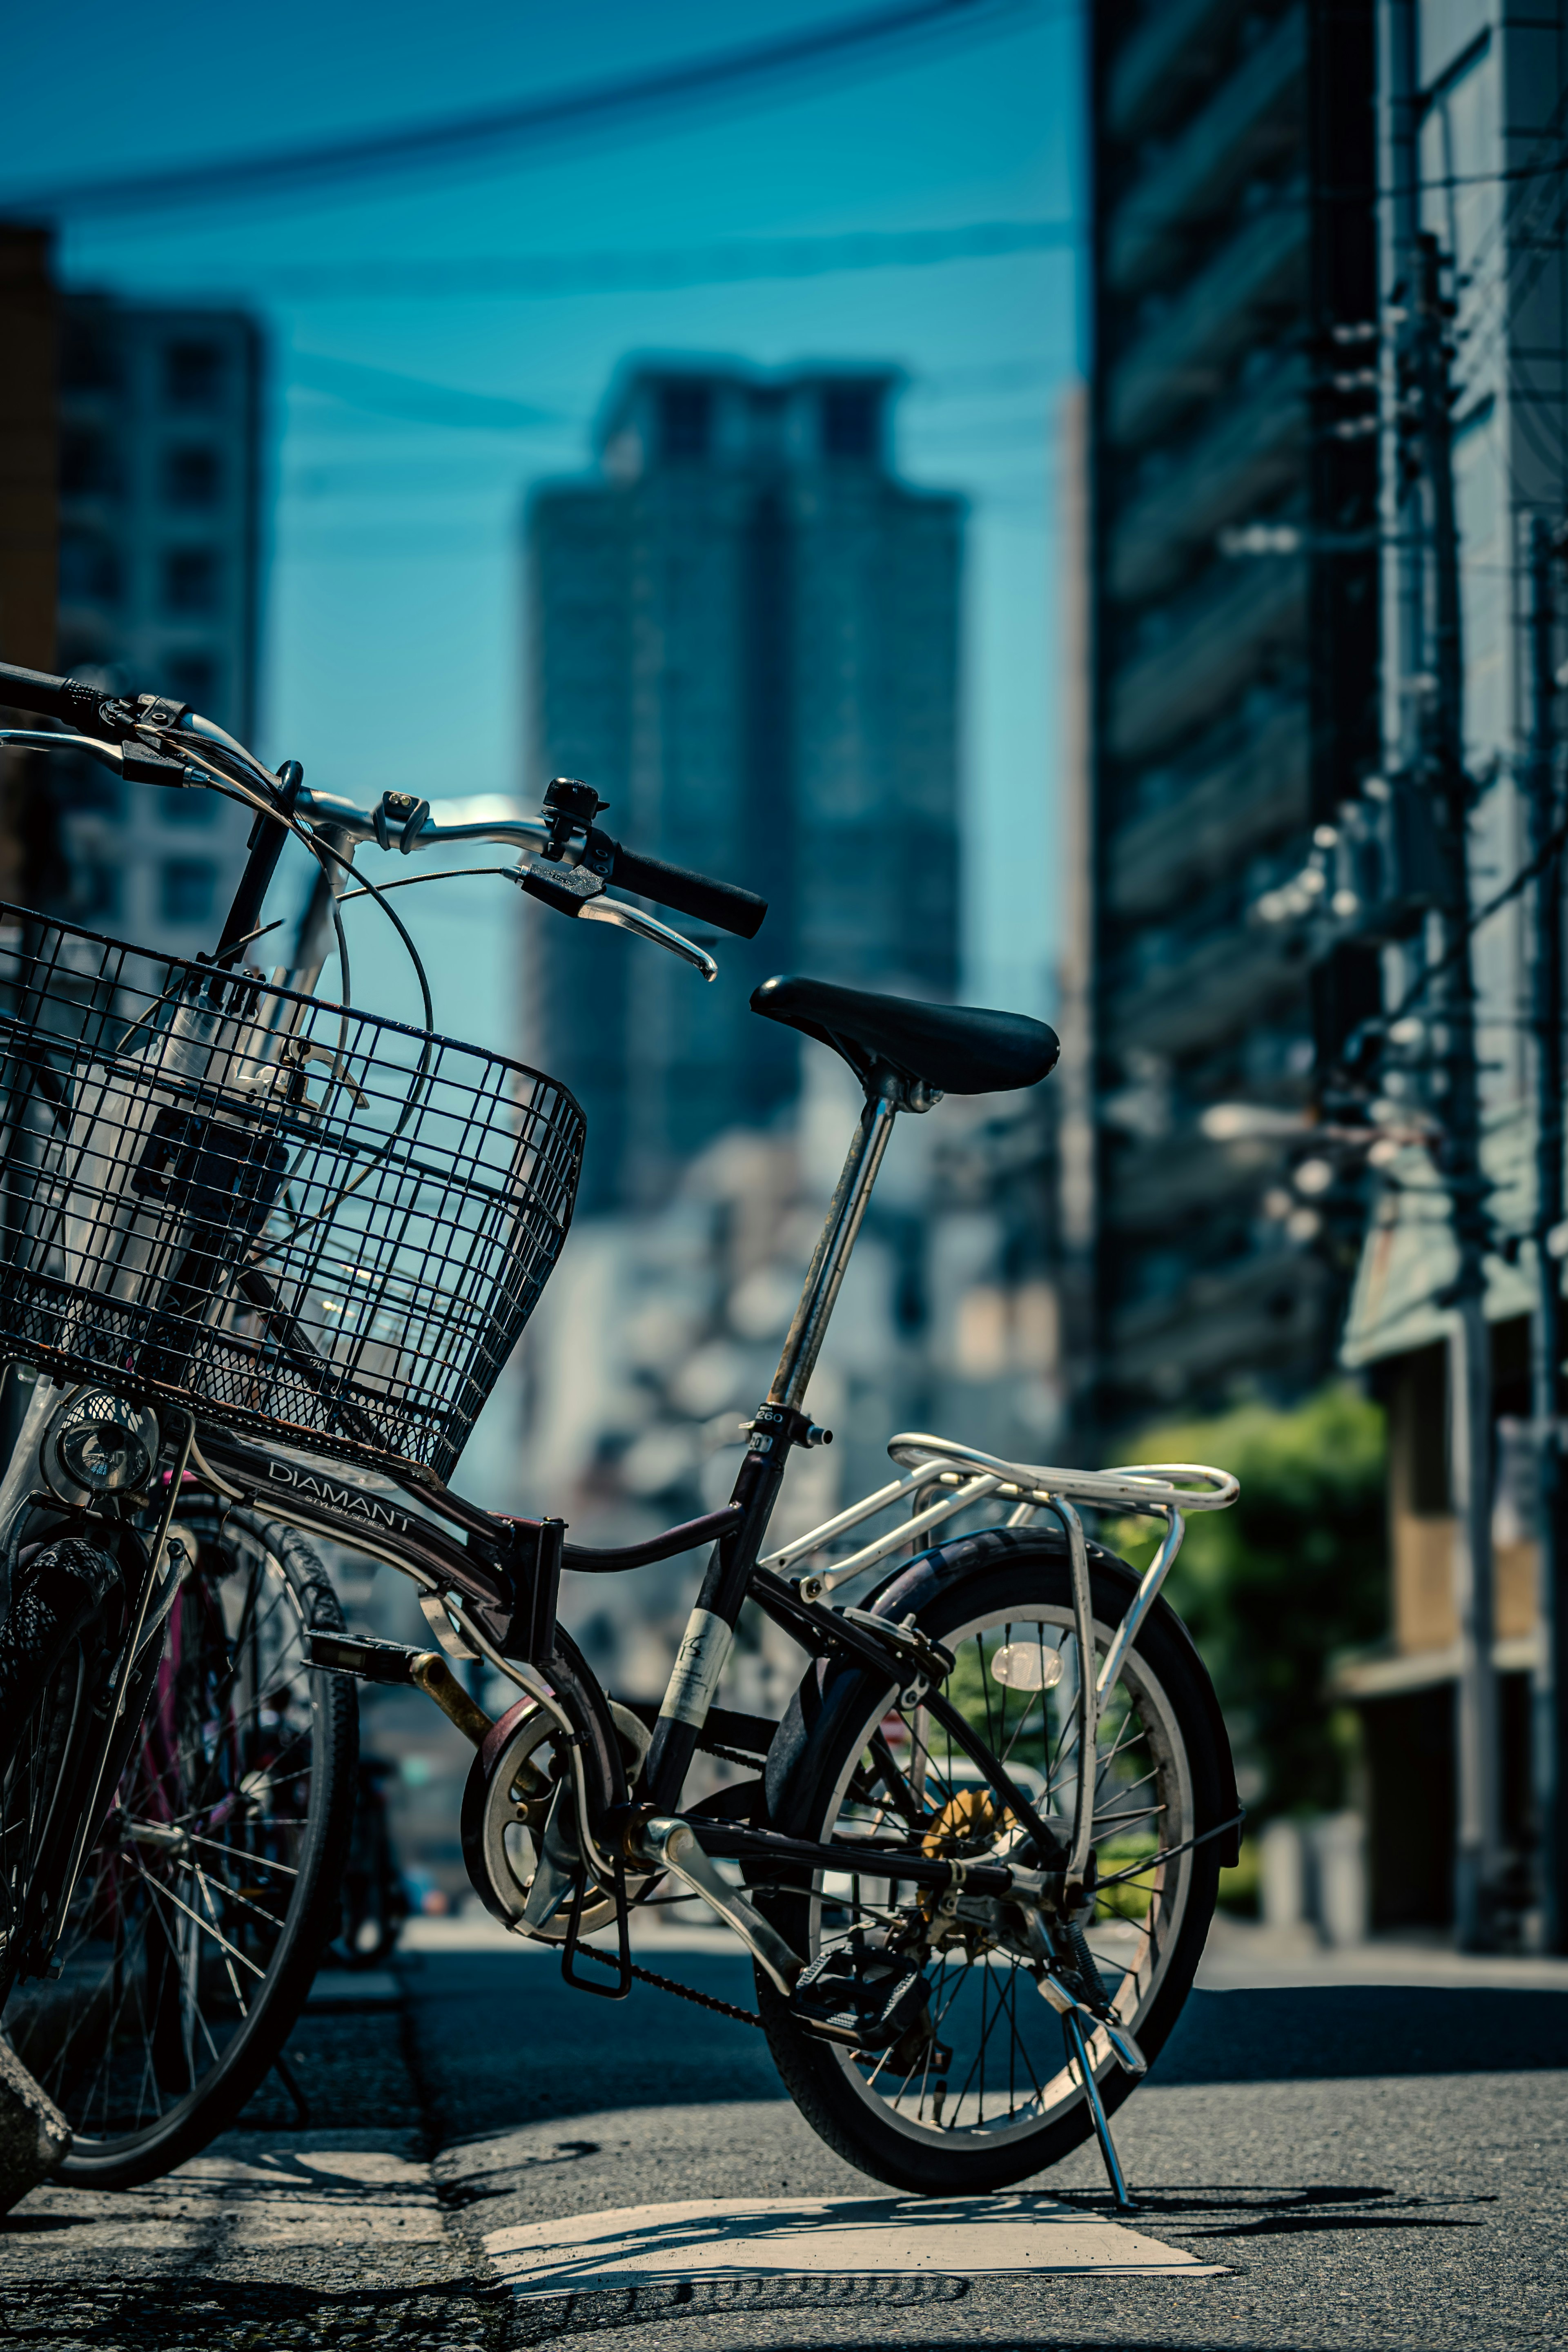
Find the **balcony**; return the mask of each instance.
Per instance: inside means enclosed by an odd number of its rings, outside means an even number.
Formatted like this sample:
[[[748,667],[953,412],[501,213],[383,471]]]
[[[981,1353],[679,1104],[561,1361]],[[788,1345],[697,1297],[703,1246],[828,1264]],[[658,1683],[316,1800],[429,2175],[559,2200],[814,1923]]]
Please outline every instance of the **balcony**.
[[[1187,231],[1219,214],[1250,179],[1279,166],[1281,157],[1302,145],[1307,42],[1304,9],[1289,12],[1249,52],[1150,169],[1130,186],[1110,216],[1106,245],[1105,274],[1109,284],[1121,293],[1133,292],[1183,264]]]
[[[1263,362],[1250,383],[1244,383],[1193,439],[1173,452],[1160,452],[1164,471],[1130,499],[1109,532],[1109,585],[1113,598],[1130,604],[1142,603],[1171,587],[1224,524],[1249,518],[1268,508],[1303,474],[1309,377],[1305,355],[1294,350]]]
[[[1109,1160],[1100,1204],[1101,1228],[1130,1234],[1167,1233],[1184,1221],[1212,1211],[1253,1202],[1282,1162],[1280,1145],[1262,1138],[1219,1145],[1190,1129],[1166,1139],[1119,1152]]]
[[[1203,764],[1193,762],[1184,789],[1178,788],[1166,803],[1116,828],[1106,845],[1107,904],[1116,918],[1148,917],[1256,853],[1267,841],[1301,830],[1308,822],[1310,784],[1306,709],[1300,701],[1281,698],[1256,727],[1240,732],[1227,726]]]
[[[1110,65],[1105,106],[1105,125],[1113,138],[1126,142],[1148,137],[1211,84],[1234,26],[1246,12],[1246,0],[1163,0],[1124,42]]]
[[[1304,192],[1295,186],[1281,191],[1249,217],[1110,370],[1106,410],[1110,440],[1121,447],[1140,446],[1172,430],[1184,412],[1221,393],[1234,362],[1248,346],[1273,340],[1279,329],[1299,317],[1305,299],[1309,222]]]
[[[1233,914],[1205,925],[1151,930],[1138,939],[1139,957],[1124,977],[1110,977],[1102,998],[1102,1044],[1113,1055],[1137,1048],[1176,1057],[1208,1047],[1275,1014],[1284,1002],[1299,997],[1306,982],[1300,941],[1282,935],[1285,926],[1248,926],[1238,907]]]
[[[1168,1294],[1113,1310],[1107,1321],[1109,1384],[1125,1400],[1151,1402],[1225,1384],[1239,1366],[1252,1375],[1295,1369],[1326,1349],[1325,1320],[1331,1298],[1328,1269],[1310,1255],[1280,1246],[1244,1256],[1226,1265],[1204,1270]]]
[[[1149,761],[1221,711],[1270,668],[1297,664],[1302,651],[1306,615],[1307,566],[1301,555],[1218,560],[1194,588],[1163,610],[1159,637],[1110,675],[1106,741],[1112,757],[1126,761]]]

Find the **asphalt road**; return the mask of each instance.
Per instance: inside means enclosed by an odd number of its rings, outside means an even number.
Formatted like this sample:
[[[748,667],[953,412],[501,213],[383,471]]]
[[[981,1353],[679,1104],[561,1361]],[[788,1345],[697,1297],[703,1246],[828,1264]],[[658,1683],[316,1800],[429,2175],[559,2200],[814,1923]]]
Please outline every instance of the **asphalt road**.
[[[679,2199],[867,2197],[878,2189],[833,2156],[779,2096],[761,2034],[645,1989],[622,2007],[568,1992],[550,1958],[506,1949],[422,1952],[401,1966],[405,2004],[312,2013],[295,2036],[293,2068],[311,2105],[308,2129],[275,2080],[228,2138],[173,2179],[115,2200],[43,2189],[0,2224],[0,2344],[102,2352],[351,2343],[469,2348],[621,2342],[656,2352],[863,2346],[1055,2347],[1396,2347],[1412,2352],[1568,2345],[1568,1992],[1442,1987],[1319,1987],[1195,1993],[1175,2039],[1119,2122],[1119,2139],[1148,2234],[1225,2273],[1170,2278],[796,2275],[681,2289],[661,2284],[521,2301],[498,2288],[485,2242],[534,2221]],[[729,1957],[685,1954],[658,1964],[724,1998],[749,2003],[748,1969]],[[1095,2158],[1084,2149],[1038,2185],[1102,2216],[1109,2205]]]

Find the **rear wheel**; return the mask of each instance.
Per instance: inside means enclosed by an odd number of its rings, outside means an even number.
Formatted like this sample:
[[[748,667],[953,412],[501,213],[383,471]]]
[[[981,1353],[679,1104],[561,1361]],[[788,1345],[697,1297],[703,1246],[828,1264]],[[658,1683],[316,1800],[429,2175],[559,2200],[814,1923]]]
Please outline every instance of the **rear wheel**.
[[[1060,2159],[1093,2129],[1081,2084],[1068,2066],[1060,2018],[1041,1995],[1024,1916],[1002,1902],[963,1898],[944,1923],[933,1897],[905,1880],[820,1872],[771,1906],[795,1949],[864,1981],[893,1982],[892,1962],[921,1969],[910,2020],[891,2045],[862,2053],[810,2032],[759,1970],[759,2004],[784,2082],[809,2122],[838,2153],[878,2179],[915,2193],[979,2193],[1011,2184]],[[1095,1837],[1100,1888],[1085,1937],[1114,2016],[1152,2060],[1171,2032],[1190,1988],[1216,1900],[1219,1843],[1187,1843],[1234,1812],[1229,1765],[1204,1670],[1174,1616],[1161,1604],[1151,1614],[1101,1717],[1096,1761]],[[1078,1783],[1074,1698],[1079,1671],[1068,1567],[1060,1543],[1020,1530],[948,1547],[977,1564],[924,1600],[918,1623],[956,1659],[943,1689],[1044,1815],[1067,1830]],[[803,1738],[784,1787],[770,1789],[770,1821],[787,1833],[840,1844],[873,1840],[956,1860],[1007,1859],[1022,1832],[990,1795],[981,1773],[922,1706],[907,1706],[858,1669],[827,1670],[809,1696],[814,1728]],[[1097,1669],[1134,1588],[1131,1571],[1100,1553],[1093,1567]],[[1105,2106],[1114,2109],[1133,2086],[1100,2033],[1089,2049]]]
[[[232,2123],[280,2051],[301,2008],[324,1945],[338,1929],[341,1876],[354,1814],[357,1698],[351,1682],[309,1667],[305,1642],[310,1627],[342,1630],[342,1612],[318,1557],[299,1537],[248,1513],[200,1505],[182,1509],[175,1526],[188,1557],[155,1660],[143,1669],[145,1705],[103,1825],[81,1873],[48,1979],[22,1978],[12,1987],[3,2020],[7,2039],[71,2123],[75,2142],[59,2177],[105,2189],[132,2186],[169,2170]],[[68,1659],[39,1706],[40,1732],[77,1704]],[[9,1778],[20,1793],[28,1759],[19,1748]]]

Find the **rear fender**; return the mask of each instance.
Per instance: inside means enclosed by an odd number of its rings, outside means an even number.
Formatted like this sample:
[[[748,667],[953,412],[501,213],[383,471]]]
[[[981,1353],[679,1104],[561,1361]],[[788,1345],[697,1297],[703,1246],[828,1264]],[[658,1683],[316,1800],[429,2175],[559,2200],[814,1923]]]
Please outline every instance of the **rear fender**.
[[[811,1817],[820,1780],[837,1745],[833,1735],[847,1717],[863,1721],[879,1689],[890,1697],[897,1685],[858,1664],[814,1659],[794,1696],[769,1751],[764,1774],[765,1819],[770,1825],[793,1834],[795,1820]],[[864,1604],[872,1613],[897,1621],[921,1612],[961,1581],[1043,1550],[1067,1558],[1066,1537],[1053,1528],[988,1528],[933,1547],[895,1569]],[[1228,1785],[1234,1793],[1235,1775],[1228,1734],[1206,1669],[1184,1623],[1162,1598],[1152,1613],[1189,1654]],[[1092,1541],[1087,1547],[1091,1570],[1121,1591],[1130,1603],[1140,1580],[1131,1567]],[[1221,1867],[1234,1867],[1239,1856],[1240,1824],[1219,1839]],[[1240,1812],[1239,1798],[1235,1798],[1229,1811]]]

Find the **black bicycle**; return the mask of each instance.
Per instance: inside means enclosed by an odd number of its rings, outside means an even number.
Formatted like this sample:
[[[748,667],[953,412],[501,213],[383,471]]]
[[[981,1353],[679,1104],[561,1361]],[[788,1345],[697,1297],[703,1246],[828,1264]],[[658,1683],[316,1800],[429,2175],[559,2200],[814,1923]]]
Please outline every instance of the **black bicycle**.
[[[257,814],[248,866],[211,960],[178,962],[16,909],[0,911],[2,1344],[33,1396],[0,1490],[0,1988],[5,2032],[74,2126],[68,2178],[125,2186],[172,2167],[231,2121],[280,2051],[339,1914],[355,1802],[354,1678],[418,1686],[474,1741],[461,1832],[473,1885],[510,1930],[558,1944],[569,1983],[618,2000],[638,1979],[627,1924],[656,1895],[705,1906],[752,1955],[762,2023],[788,2090],[816,2129],[852,2162],[900,2189],[960,2194],[1016,2182],[1097,2133],[1119,2202],[1126,2198],[1108,2120],[1167,2038],[1190,1988],[1241,1815],[1224,1727],[1198,1654],[1160,1592],[1189,1511],[1226,1507],[1236,1481],[1203,1466],[1156,1465],[1090,1474],[1008,1461],[925,1433],[895,1436],[889,1483],[772,1552],[766,1532],[792,1452],[828,1442],[805,1404],[812,1372],[894,1121],[942,1098],[1037,1084],[1058,1058],[1052,1032],[1018,1015],[907,1003],[798,978],[769,981],[751,1003],[845,1057],[865,1102],[773,1381],[724,1507],[619,1551],[570,1545],[563,1524],[481,1511],[447,1485],[469,1430],[565,1242],[584,1140],[579,1107],[551,1077],[437,1034],[413,940],[354,853],[484,837],[517,851],[506,877],[555,914],[626,928],[714,978],[711,958],[608,886],[750,938],[766,911],[752,895],[633,853],[601,830],[593,789],[557,779],[537,820],[441,825],[423,801],[387,793],[374,810],[311,792],[182,707],[0,668],[5,702],[54,722],[0,740],[94,758],[150,786],[224,793]],[[642,1703],[609,1697],[556,1614],[561,1570],[618,1574],[702,1546],[710,1555],[666,1691]],[[436,1645],[416,1650],[351,1633],[307,1538],[317,1534],[392,1565],[416,1582]],[[414,954],[427,1010],[422,1029],[354,1011],[339,899],[369,890]],[[727,1656],[748,1599],[799,1643],[805,1671],[781,1724],[720,1704]],[[244,962],[283,840],[291,835],[316,856],[321,879],[286,985]],[[1161,1521],[1164,1538],[1142,1577],[1086,1537],[1079,1506]],[[484,1660],[518,1695],[494,1720],[467,1694],[443,1654]],[[732,1776],[699,1804],[682,1795],[700,1753]],[[316,993],[335,940],[341,1003]]]

